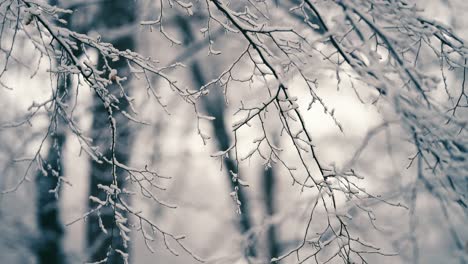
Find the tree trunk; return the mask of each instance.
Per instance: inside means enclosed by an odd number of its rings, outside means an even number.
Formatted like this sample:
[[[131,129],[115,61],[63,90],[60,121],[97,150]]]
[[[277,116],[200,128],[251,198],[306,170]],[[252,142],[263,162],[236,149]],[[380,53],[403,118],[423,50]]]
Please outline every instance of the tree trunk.
[[[125,248],[124,243],[115,222],[115,214],[119,213],[126,219],[127,213],[123,211],[115,210],[109,206],[100,211],[100,216],[103,225],[107,231],[107,235],[101,231],[98,215],[93,214],[88,218],[87,233],[87,241],[90,261],[99,261],[107,258],[106,263],[124,263],[124,259],[115,250],[129,253],[129,248]],[[135,22],[136,18],[136,4],[132,1],[115,0],[111,1],[103,1],[100,5],[97,17],[103,18],[96,23],[106,30],[118,30]],[[129,105],[123,98],[119,98],[120,87],[114,83],[107,87],[119,100],[119,111],[113,111],[117,129],[115,158],[124,165],[129,161],[132,142],[130,134],[129,120],[122,115],[120,111],[127,111]],[[99,98],[95,95],[94,100],[92,130],[94,143],[98,146],[104,157],[108,160],[112,160],[110,151],[111,135],[108,114]],[[102,200],[106,200],[106,194],[98,187],[98,183],[107,186],[113,184],[112,165],[106,162],[98,163],[93,160],[91,164],[89,187],[89,192],[91,196],[97,197]],[[133,36],[126,34],[110,40],[114,47],[120,50],[133,50],[135,45]],[[117,71],[118,76],[131,77],[126,60],[120,59],[116,61],[108,61],[108,65]],[[125,187],[125,176],[122,170],[117,169],[117,182],[120,189]],[[105,68],[109,74],[110,70],[105,67],[104,59],[100,58],[99,69]],[[96,208],[96,203],[89,201],[89,210]],[[101,32],[102,38],[106,40],[106,32]],[[124,85],[130,84],[128,78]]]
[[[40,171],[36,177],[37,194],[37,222],[39,234],[39,241],[37,251],[37,260],[39,264],[53,264],[66,263],[62,248],[63,226],[60,218],[59,201],[55,194],[49,191],[56,189],[59,183],[59,178],[63,173],[62,159],[61,155],[65,141],[65,133],[63,128],[65,124],[57,119],[56,126],[56,131],[51,138],[51,146],[48,151],[47,160],[43,162],[43,167],[46,172]],[[63,90],[65,85],[61,84]]]
[[[224,107],[222,98],[217,98],[210,100],[203,98],[203,106],[209,116],[216,117],[212,122],[214,137],[216,139],[219,150],[225,150],[229,148],[231,144],[228,131],[226,127],[224,115]],[[238,182],[232,180],[231,170],[234,173],[238,173],[238,169],[235,161],[230,157],[224,159],[224,165],[226,169],[226,177],[230,185],[232,191],[237,190],[237,198],[240,203],[240,212],[239,226],[241,234],[247,234],[252,227],[251,217],[246,194],[243,189],[244,187],[240,186]],[[203,86],[207,81],[204,75],[199,60],[194,59],[190,67],[192,73],[192,77],[197,87]],[[188,20],[180,16],[177,20],[180,28],[184,35],[184,44],[187,45],[195,41],[190,25]],[[248,237],[248,244],[245,250],[245,257],[256,257],[255,237]]]
[[[36,201],[37,209],[36,218],[39,237],[39,241],[37,251],[37,260],[39,264],[53,264],[66,263],[62,242],[64,232],[62,223],[60,219],[60,206],[58,196],[60,191],[59,187],[59,176],[63,176],[63,164],[62,155],[66,138],[66,125],[62,117],[57,113],[53,119],[52,132],[50,138],[50,146],[47,152],[47,156],[42,165],[45,170],[39,170],[35,178],[37,190],[36,195]],[[70,98],[68,94],[70,83],[70,77],[60,74],[57,80],[57,98],[62,98],[62,103],[67,104]],[[49,0],[50,5],[58,5],[58,0]],[[70,22],[69,16],[62,18]],[[55,189],[55,193],[49,192]],[[73,27],[69,24],[69,28]]]
[[[274,196],[275,192],[275,176],[273,168],[269,166],[265,171],[263,175],[263,187],[265,206],[266,213],[268,219],[273,219],[275,212],[275,200]],[[280,252],[281,250],[277,236],[275,223],[269,223],[267,231],[266,238],[269,260],[275,257],[279,257]]]

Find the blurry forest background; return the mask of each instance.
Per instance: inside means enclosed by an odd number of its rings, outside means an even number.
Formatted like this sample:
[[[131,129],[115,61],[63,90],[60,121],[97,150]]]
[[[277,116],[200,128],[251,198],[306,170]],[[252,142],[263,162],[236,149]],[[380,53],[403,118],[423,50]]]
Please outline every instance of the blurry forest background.
[[[79,0],[19,1],[1,0],[0,5],[0,106],[0,263],[82,263],[102,260],[106,263],[179,263],[270,263],[272,258],[284,257],[278,263],[346,263],[346,241],[332,239],[344,231],[329,219],[345,219],[355,243],[368,263],[467,263],[468,237],[466,199],[468,187],[466,94],[462,97],[453,122],[442,119],[434,122],[442,127],[461,123],[454,136],[459,143],[456,176],[425,178],[421,173],[424,160],[416,155],[420,150],[415,142],[422,142],[406,132],[391,104],[380,103],[386,95],[362,86],[349,68],[335,66],[345,60],[332,49],[328,37],[348,31],[339,3],[356,3],[361,1],[312,1],[323,14],[320,20],[303,1],[226,1],[215,11],[217,1],[171,1]],[[125,60],[105,60],[93,48],[72,50],[79,61],[93,61],[98,69],[108,66],[102,75],[109,80],[109,95],[128,98],[112,105],[122,114],[114,116],[118,134],[113,153],[107,108],[88,83],[69,73],[76,70],[62,66],[69,63],[65,55],[47,56],[50,52],[36,44],[57,45],[50,37],[40,35],[34,28],[44,28],[32,8],[43,5],[41,11],[59,20],[51,23],[112,45],[121,51],[130,50],[158,61],[157,65],[169,76],[200,95],[193,105],[174,90],[161,75],[147,74]],[[309,39],[318,39],[315,56],[293,58],[309,62],[302,72],[289,69],[280,54],[274,69],[285,74],[275,80],[253,50],[230,68],[247,48],[246,42],[232,22],[226,24],[230,31],[208,17],[207,4],[222,22],[226,19],[220,8],[226,7],[249,19],[270,21],[272,27],[291,26],[301,33],[308,21],[318,26],[302,34]],[[312,184],[303,176],[298,146],[312,147],[329,172],[353,166],[352,173],[359,171],[358,187],[349,188],[367,195],[337,199],[335,210],[327,199],[328,209],[314,209],[324,198],[313,188],[301,186]],[[292,143],[282,118],[275,121],[275,107],[238,129],[247,108],[268,101],[278,82],[287,84],[294,97],[290,106],[302,109],[302,117],[312,136],[312,142]],[[448,26],[462,39],[468,39],[468,3],[462,0],[416,1],[418,14]],[[454,96],[448,102],[455,102],[465,82],[466,50],[464,66],[459,68],[446,65],[427,51],[421,51],[418,70],[445,78],[430,95],[433,102],[447,99],[446,91]],[[156,227],[108,204],[98,211],[93,211],[100,202],[113,199],[112,183],[122,192],[121,204],[130,204]],[[105,158],[113,155],[123,166],[115,168],[94,153],[96,146]],[[273,42],[258,36],[253,40],[265,44],[264,51],[273,58],[277,51],[267,49]],[[50,13],[49,5],[74,11]],[[330,243],[317,259],[309,255]],[[271,156],[271,149],[282,149],[280,159]],[[360,263],[364,261],[354,254],[347,263]],[[315,78],[306,84],[300,75],[304,73]],[[363,30],[363,34],[372,42],[372,30]],[[254,69],[249,58],[261,65]],[[354,22],[364,24],[363,19],[355,18]],[[311,92],[317,95],[311,105]],[[456,191],[442,191],[448,186]],[[329,28],[324,30],[322,17]]]

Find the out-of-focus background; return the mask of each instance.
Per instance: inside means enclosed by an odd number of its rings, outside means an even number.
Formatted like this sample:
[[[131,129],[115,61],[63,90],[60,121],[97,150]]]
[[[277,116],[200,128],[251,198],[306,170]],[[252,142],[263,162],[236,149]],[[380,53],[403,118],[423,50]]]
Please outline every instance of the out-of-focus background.
[[[119,154],[129,166],[141,168],[148,166],[167,178],[158,179],[159,188],[153,192],[158,198],[130,196],[132,205],[170,234],[186,236],[183,243],[193,254],[211,263],[250,263],[245,258],[245,251],[254,250],[254,263],[265,263],[290,251],[302,243],[317,192],[294,183],[287,169],[277,164],[266,166],[259,154],[248,156],[265,130],[274,145],[282,149],[282,158],[292,164],[299,162],[294,148],[279,122],[266,122],[263,128],[257,123],[246,129],[239,129],[235,139],[232,124],[239,120],[235,114],[240,105],[254,105],[269,99],[259,81],[233,82],[227,87],[211,87],[210,94],[199,99],[197,114],[192,105],[185,102],[159,77],[149,75],[152,88],[148,88],[144,75],[134,77],[122,82],[130,87],[138,118],[148,124],[133,123],[124,128]],[[93,231],[87,226],[93,218],[82,217],[90,210],[89,196],[96,192],[93,178],[102,168],[93,162],[77,137],[60,122],[41,109],[25,124],[14,123],[35,111],[32,105],[46,101],[60,82],[48,69],[48,65],[56,63],[38,55],[36,48],[20,34],[14,45],[12,60],[1,78],[0,98],[2,127],[0,131],[0,190],[5,191],[0,196],[0,263],[43,263],[37,255],[49,251],[61,251],[58,263],[82,263],[88,261],[92,250]],[[346,208],[352,219],[349,224],[363,242],[374,245],[387,255],[368,254],[368,263],[432,263],[466,263],[467,245],[466,210],[442,208],[437,198],[422,186],[413,186],[417,175],[415,166],[408,166],[416,151],[398,125],[390,126],[363,145],[372,129],[393,116],[372,103],[376,95],[374,91],[360,91],[359,98],[344,77],[338,78],[336,70],[320,57],[309,70],[317,78],[318,92],[329,110],[317,105],[303,112],[305,123],[311,132],[316,153],[323,164],[344,167],[359,152],[359,159],[354,161],[354,168],[366,177],[359,183],[366,191],[380,197],[365,204],[372,212],[353,209],[343,200],[337,201],[340,208]],[[74,14],[64,16],[70,29],[134,51],[159,61],[159,67],[180,61],[185,67],[167,71],[184,85],[196,89],[221,75],[246,48],[245,41],[231,37],[213,21],[208,22],[202,13],[195,13],[191,16],[169,8],[164,14],[164,30],[141,22],[160,18],[161,5],[177,5],[176,1],[51,1],[50,4],[72,9]],[[107,118],[97,104],[93,91],[83,83],[80,87],[76,78],[66,81],[68,109],[74,109],[73,116],[77,126],[91,138],[108,137],[108,127],[101,122]],[[168,237],[169,250],[161,233],[149,243],[138,230],[130,233],[130,263],[198,263],[195,259],[172,239]],[[467,2],[460,0],[421,1],[417,3],[425,16],[450,26],[455,33],[467,39]],[[227,149],[235,142],[241,159],[238,175],[249,186],[240,186],[240,193],[233,193],[232,176],[229,171],[237,160],[231,155],[223,159],[213,154]],[[300,108],[306,110],[310,101],[308,89],[300,77],[290,73],[287,83]],[[44,248],[44,232],[52,225],[60,226],[63,230],[48,237],[57,248]],[[234,79],[247,78],[254,69],[246,62],[244,67],[236,66]],[[450,85],[461,85],[463,75],[458,71],[446,71]],[[312,220],[310,234],[322,231],[320,216],[328,215],[322,211]],[[287,12],[290,4],[278,3],[269,15],[280,17],[281,12]],[[2,50],[10,49],[4,44],[15,37],[6,29],[1,32]],[[438,72],[439,62],[427,59],[427,71]],[[138,193],[144,191],[133,181],[127,188]],[[97,60],[98,54],[90,49],[89,54],[77,56]],[[6,67],[6,52],[0,54],[0,68]],[[7,3],[0,3],[0,18],[6,14]],[[296,256],[285,258],[281,263],[297,263]],[[329,115],[331,108],[343,131]],[[38,154],[46,166],[38,170]],[[45,136],[55,124],[59,128],[51,135]],[[462,251],[454,238],[454,232],[461,241]],[[150,95],[156,89],[160,103]],[[177,206],[170,209],[155,200]],[[204,33],[207,26],[212,26],[210,36]],[[237,201],[241,201],[241,214],[237,213]],[[317,31],[311,38],[319,38],[321,33]],[[12,27],[5,21],[0,28]],[[215,116],[215,120],[196,116]],[[284,18],[292,24],[294,17]],[[201,134],[211,138],[203,141]],[[327,22],[333,23],[333,18],[327,17]],[[54,177],[60,180],[46,181]]]

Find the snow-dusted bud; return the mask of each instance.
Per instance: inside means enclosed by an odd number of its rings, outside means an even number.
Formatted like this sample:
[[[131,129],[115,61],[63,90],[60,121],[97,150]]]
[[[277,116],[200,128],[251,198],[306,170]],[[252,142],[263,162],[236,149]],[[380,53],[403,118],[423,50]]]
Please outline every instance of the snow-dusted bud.
[[[29,25],[33,20],[34,17],[32,13],[28,11],[26,11],[24,17],[23,16],[24,22],[25,25]]]
[[[116,82],[117,80],[117,71],[116,69],[112,69],[109,74],[109,77],[108,77],[111,82]]]

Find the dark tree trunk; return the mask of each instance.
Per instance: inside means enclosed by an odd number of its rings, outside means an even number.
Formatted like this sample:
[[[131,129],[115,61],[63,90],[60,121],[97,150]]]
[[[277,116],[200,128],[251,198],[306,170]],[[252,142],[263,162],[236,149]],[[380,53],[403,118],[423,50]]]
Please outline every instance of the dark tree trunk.
[[[214,137],[216,139],[219,150],[225,150],[229,148],[231,144],[228,129],[225,124],[223,98],[218,97],[211,100],[203,98],[203,106],[208,115],[215,117],[215,118],[212,122]],[[241,234],[247,234],[252,227],[252,225],[247,197],[242,186],[241,187],[237,181],[233,181],[230,171],[234,173],[238,173],[238,169],[235,161],[230,157],[224,159],[224,165],[226,169],[226,177],[233,191],[237,188],[237,198],[240,203],[240,212],[239,226]],[[198,60],[194,59],[191,65],[192,78],[194,81],[196,86],[200,87],[206,84],[207,80],[201,68],[201,64]],[[188,20],[181,17],[177,19],[180,28],[184,35],[184,44],[189,45],[195,41],[190,25]],[[246,257],[252,257],[256,256],[255,238],[249,237],[248,245],[245,253]]]
[[[273,168],[269,167],[269,168],[265,170],[263,177],[263,188],[265,204],[265,208],[268,219],[272,219],[275,213],[275,199],[274,195],[275,191],[275,176]],[[274,223],[270,223],[267,230],[266,238],[268,253],[270,259],[279,256],[281,249],[278,240],[276,232],[276,227]]]
[[[62,223],[60,217],[59,190],[59,176],[63,176],[63,165],[62,154],[66,138],[66,130],[67,126],[62,117],[58,113],[53,117],[52,131],[50,137],[50,146],[47,152],[46,160],[44,160],[42,165],[45,170],[45,173],[40,169],[35,179],[37,188],[36,197],[37,214],[36,215],[37,226],[39,235],[37,251],[37,258],[38,264],[52,264],[67,263],[63,248],[62,240],[64,232]],[[69,76],[59,75],[57,81],[57,97],[62,103],[67,104],[70,98],[69,93],[70,80]],[[58,5],[57,0],[49,0],[50,5]],[[69,21],[69,16],[61,18]],[[55,193],[50,191],[55,189]],[[69,24],[70,28],[73,27]]]
[[[89,217],[87,228],[87,241],[90,261],[98,261],[107,258],[106,263],[124,263],[124,259],[114,250],[120,250],[128,254],[130,248],[126,248],[115,223],[115,211],[109,206],[100,211],[103,226],[107,231],[107,235],[100,230],[98,215],[94,214]],[[135,1],[117,0],[103,1],[100,5],[97,17],[101,19],[96,23],[105,30],[115,30],[133,24],[136,20],[136,5]],[[129,160],[132,142],[130,133],[129,120],[122,115],[120,111],[128,111],[128,104],[119,94],[120,88],[114,83],[106,88],[119,98],[119,111],[114,110],[113,116],[116,122],[117,134],[115,158],[121,163],[126,164]],[[99,98],[95,95],[94,102],[92,129],[94,143],[98,146],[104,157],[108,160],[112,160],[110,151],[111,133],[108,114]],[[106,194],[98,187],[98,183],[107,186],[113,184],[112,165],[106,162],[98,163],[92,160],[89,185],[89,192],[91,196],[97,197],[102,200],[106,200]],[[134,37],[128,34],[123,36],[119,36],[109,41],[119,50],[134,50]],[[130,78],[130,73],[126,61],[121,59],[117,61],[108,60],[108,65],[113,69],[117,70],[117,76]],[[117,183],[120,188],[125,188],[124,171],[117,169]],[[96,203],[89,201],[89,209],[96,208]],[[117,210],[124,218],[128,217],[126,212]],[[106,42],[106,31],[100,33]],[[104,62],[101,58],[99,68],[104,67]],[[128,87],[129,79],[123,84]],[[127,95],[130,90],[126,89]],[[106,69],[108,74],[110,69]]]
[[[46,173],[40,171],[36,177],[37,195],[37,221],[39,234],[39,238],[37,252],[37,260],[39,264],[53,264],[66,263],[62,248],[63,226],[60,218],[59,201],[55,195],[56,194],[49,191],[56,189],[59,179],[63,172],[61,153],[65,142],[65,134],[61,128],[66,125],[57,120],[57,130],[51,138],[51,146],[48,152],[47,160],[42,163]]]

